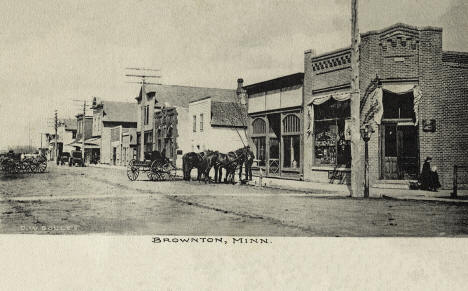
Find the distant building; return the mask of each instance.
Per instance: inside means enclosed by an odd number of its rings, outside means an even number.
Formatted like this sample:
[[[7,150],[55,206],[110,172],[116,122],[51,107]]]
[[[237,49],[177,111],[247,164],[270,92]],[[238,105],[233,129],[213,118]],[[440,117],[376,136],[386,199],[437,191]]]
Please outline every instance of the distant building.
[[[77,128],[76,139],[68,145],[73,147],[77,150],[82,150],[83,146],[83,140],[84,138],[85,152],[85,162],[90,163],[93,156],[95,156],[99,148],[98,144],[97,144],[95,139],[92,138],[93,116],[85,116],[81,113],[76,115],[76,120]]]
[[[55,130],[53,129],[49,132],[45,134],[46,143],[48,143],[49,147],[49,152],[48,150],[50,160],[55,160],[55,154],[57,150],[59,156],[64,152],[69,152],[75,148],[70,145],[76,139],[77,131],[77,123],[76,119],[65,118],[67,119],[58,119],[57,136],[57,145],[55,145]]]
[[[188,108],[190,100],[197,98],[208,96],[217,96],[233,91],[228,89],[209,88],[172,85],[145,85],[141,87],[139,95],[136,99],[138,101],[139,111],[137,130],[137,155],[141,161],[144,156],[155,150],[163,151],[165,149],[166,156],[178,165],[181,165],[181,158],[184,153],[191,150],[191,145],[189,132],[190,124],[188,113]]]
[[[121,125],[111,128],[110,129],[110,142],[111,156],[110,163],[113,165],[126,166],[129,161],[136,158],[136,128],[126,128]]]
[[[226,153],[248,145],[247,132],[247,111],[246,106],[241,104],[237,97],[235,90],[231,92],[218,96],[208,96],[194,99],[190,102],[189,107],[191,146],[191,151],[198,152],[209,149]]]
[[[134,155],[129,152],[135,149],[135,146],[124,150],[123,143],[115,144],[116,140],[112,140],[111,130],[117,128],[120,128],[118,136],[120,141],[124,133],[128,132],[132,129],[136,129],[137,123],[138,105],[135,103],[108,101],[100,101],[95,98],[93,101],[93,118],[92,137],[99,146],[98,156],[94,157],[101,163],[108,164],[120,164],[123,160],[116,161],[116,156],[124,151],[132,156]],[[136,143],[136,140],[131,141]]]

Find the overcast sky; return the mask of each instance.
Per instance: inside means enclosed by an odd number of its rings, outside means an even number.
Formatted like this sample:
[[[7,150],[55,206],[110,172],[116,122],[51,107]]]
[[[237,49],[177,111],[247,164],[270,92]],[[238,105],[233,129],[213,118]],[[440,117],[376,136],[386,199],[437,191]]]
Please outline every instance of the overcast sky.
[[[125,67],[148,67],[161,69],[162,83],[227,88],[235,88],[237,78],[242,76],[247,84],[303,71],[303,50],[314,48],[319,53],[348,46],[350,42],[350,0],[308,0],[274,1],[245,0],[230,1],[126,0],[92,1],[2,0],[0,4],[0,67],[0,149],[12,144],[28,144],[28,125],[30,125],[33,145],[40,145],[40,133],[47,129],[47,119],[52,118],[54,108],[58,109],[59,117],[72,117],[81,109],[73,99],[90,99],[94,95],[104,99],[133,102],[138,92],[138,85],[127,83]],[[467,29],[468,0],[360,0],[359,23],[361,32],[383,28],[398,22],[421,26],[443,26],[443,49],[468,51]]]

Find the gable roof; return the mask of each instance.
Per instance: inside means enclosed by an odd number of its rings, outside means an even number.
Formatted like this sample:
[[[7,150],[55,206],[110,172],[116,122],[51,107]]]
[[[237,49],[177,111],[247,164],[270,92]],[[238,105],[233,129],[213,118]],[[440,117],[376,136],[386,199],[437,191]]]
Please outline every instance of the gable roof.
[[[114,122],[137,122],[138,104],[136,103],[123,102],[107,101],[102,101],[103,107],[103,121]]]
[[[60,123],[64,125],[66,130],[77,130],[77,120],[73,118],[65,118],[60,120]]]
[[[247,114],[247,110],[245,106],[235,102],[227,102],[211,101],[211,125],[214,126],[240,127],[246,127],[248,118]]]
[[[202,87],[197,87],[174,85],[145,85],[146,94],[154,94],[158,105],[168,103],[168,106],[184,107],[188,107],[189,102],[194,99],[201,98],[208,96],[222,96],[227,94],[234,93],[235,95],[235,90],[231,89],[210,88]],[[140,93],[136,99],[141,101],[141,88]]]

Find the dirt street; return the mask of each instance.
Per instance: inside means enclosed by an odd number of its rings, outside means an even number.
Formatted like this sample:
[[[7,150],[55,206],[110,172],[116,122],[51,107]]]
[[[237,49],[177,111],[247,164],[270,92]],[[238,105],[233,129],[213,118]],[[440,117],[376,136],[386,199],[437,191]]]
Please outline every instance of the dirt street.
[[[468,235],[468,205],[430,202],[399,201],[378,199],[328,198],[314,197],[313,193],[307,194],[288,191],[236,185],[220,185],[181,181],[153,182],[145,180],[145,174],[136,182],[129,181],[124,170],[115,168],[77,167],[58,167],[50,163],[47,173],[28,176],[10,177],[0,176],[0,233],[70,234],[86,234],[93,233],[163,235],[223,235],[246,236],[462,236]]]

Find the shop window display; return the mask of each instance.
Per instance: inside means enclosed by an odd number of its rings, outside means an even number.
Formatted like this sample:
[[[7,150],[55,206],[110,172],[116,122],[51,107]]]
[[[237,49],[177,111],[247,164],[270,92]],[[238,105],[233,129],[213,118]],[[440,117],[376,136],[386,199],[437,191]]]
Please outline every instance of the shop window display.
[[[349,168],[351,165],[351,158],[350,141],[346,140],[344,132],[345,128],[345,120],[350,117],[350,104],[349,100],[343,101],[337,101],[331,98],[330,100],[320,105],[314,106],[315,114],[315,128],[314,132],[315,136],[315,155],[314,164],[318,166],[324,165],[336,167],[344,167]]]

